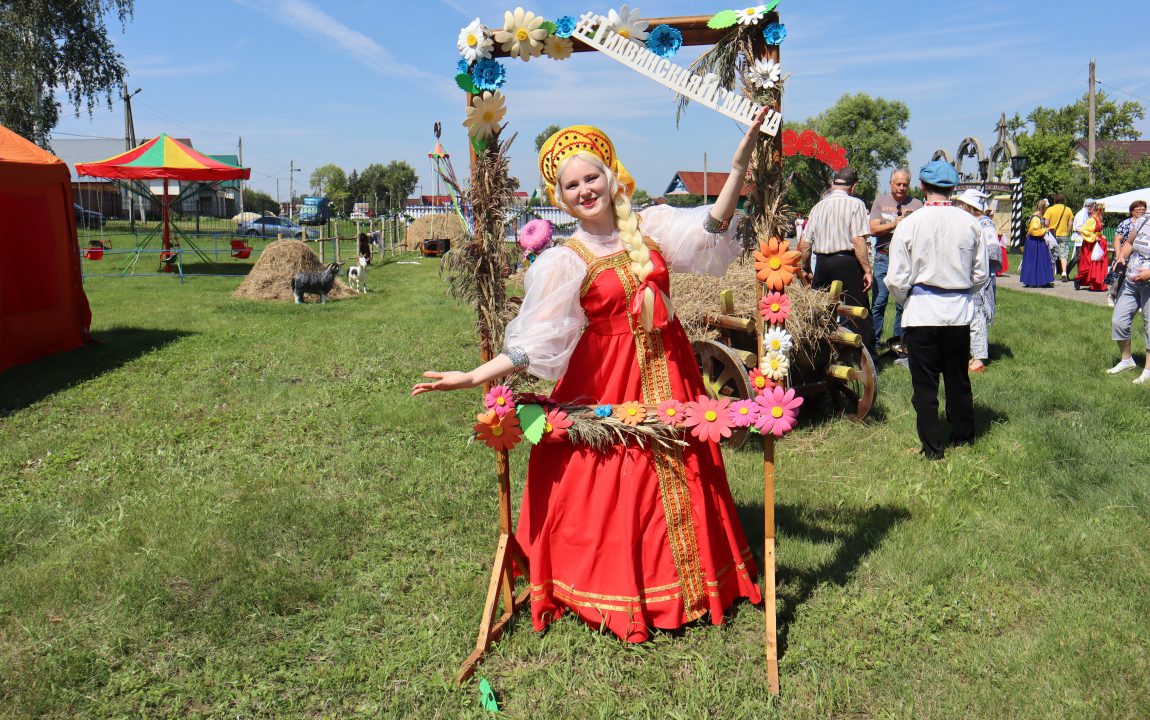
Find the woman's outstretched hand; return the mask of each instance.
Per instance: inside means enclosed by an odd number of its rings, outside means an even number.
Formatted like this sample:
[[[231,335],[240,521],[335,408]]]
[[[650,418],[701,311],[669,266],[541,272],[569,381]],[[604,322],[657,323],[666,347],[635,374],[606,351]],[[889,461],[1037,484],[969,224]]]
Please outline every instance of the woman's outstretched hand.
[[[751,155],[761,131],[762,125],[771,108],[765,105],[756,115],[751,125],[738,146],[732,160],[732,170],[746,171]]]
[[[432,371],[427,371],[422,376],[433,379],[436,381],[418,383],[413,386],[412,396],[431,391],[447,391],[473,387],[477,384],[473,380],[471,374],[455,371],[440,372]]]

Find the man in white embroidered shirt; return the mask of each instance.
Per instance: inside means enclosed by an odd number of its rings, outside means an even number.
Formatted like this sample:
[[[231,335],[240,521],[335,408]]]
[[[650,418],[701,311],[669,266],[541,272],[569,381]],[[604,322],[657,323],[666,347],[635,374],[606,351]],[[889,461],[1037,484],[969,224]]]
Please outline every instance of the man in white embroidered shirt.
[[[940,159],[922,167],[918,177],[926,197],[925,207],[899,223],[891,240],[889,270],[885,280],[891,294],[903,305],[903,324],[913,388],[912,402],[917,416],[917,429],[924,457],[941,460],[944,456],[938,412],[938,387],[940,374],[945,384],[947,418],[952,428],[952,444],[970,444],[974,436],[973,398],[968,372],[969,348],[969,327],[974,311],[974,294],[989,281],[985,244],[977,221],[967,212],[951,206],[948,196],[960,180],[956,169]]]

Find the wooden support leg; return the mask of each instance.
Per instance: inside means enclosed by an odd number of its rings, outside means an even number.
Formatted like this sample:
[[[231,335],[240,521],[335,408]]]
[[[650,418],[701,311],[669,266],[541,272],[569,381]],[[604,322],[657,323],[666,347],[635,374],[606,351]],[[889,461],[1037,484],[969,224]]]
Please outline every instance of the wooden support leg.
[[[765,635],[765,648],[768,688],[769,692],[777,697],[780,693],[778,661],[777,632],[776,574],[774,501],[775,439],[769,435],[764,435],[764,541],[763,564]]]

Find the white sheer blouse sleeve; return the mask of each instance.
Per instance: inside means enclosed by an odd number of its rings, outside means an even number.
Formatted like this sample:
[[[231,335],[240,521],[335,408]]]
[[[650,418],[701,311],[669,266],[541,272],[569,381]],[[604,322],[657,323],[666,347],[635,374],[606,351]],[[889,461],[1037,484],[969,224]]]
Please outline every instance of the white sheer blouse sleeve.
[[[520,312],[506,327],[504,352],[515,361],[526,360],[528,373],[547,380],[556,380],[564,373],[587,320],[580,303],[580,290],[588,267],[572,250],[558,247],[543,252],[528,270],[524,278],[525,292]]]
[[[658,243],[669,268],[673,271],[720,276],[724,275],[730,263],[741,255],[742,249],[734,234],[742,216],[737,214],[726,231],[717,234],[709,233],[704,229],[704,224],[712,206],[708,205],[694,208],[678,208],[668,205],[655,205],[640,212],[642,233]]]

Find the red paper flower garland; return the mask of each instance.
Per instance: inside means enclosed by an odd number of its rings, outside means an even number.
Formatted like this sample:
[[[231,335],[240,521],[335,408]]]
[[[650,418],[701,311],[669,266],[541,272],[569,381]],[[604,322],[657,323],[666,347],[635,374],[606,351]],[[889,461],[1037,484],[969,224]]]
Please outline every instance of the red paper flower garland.
[[[848,166],[846,151],[843,146],[831,143],[813,130],[808,128],[799,133],[792,129],[785,129],[782,134],[783,152],[784,156],[802,155],[816,159],[837,171]]]

